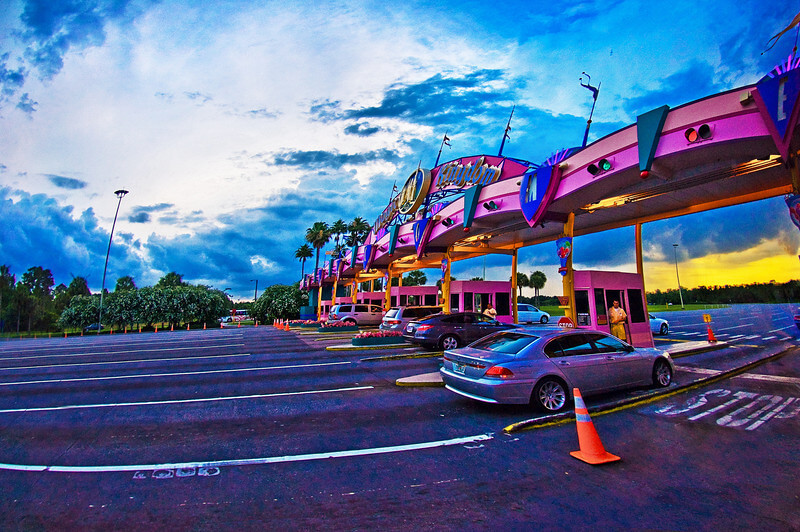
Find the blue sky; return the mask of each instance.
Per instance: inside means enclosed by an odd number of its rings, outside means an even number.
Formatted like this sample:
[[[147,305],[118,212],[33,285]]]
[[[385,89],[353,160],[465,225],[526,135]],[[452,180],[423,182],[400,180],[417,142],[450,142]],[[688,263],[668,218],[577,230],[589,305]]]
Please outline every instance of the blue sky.
[[[592,98],[577,80],[585,70],[601,88],[589,141],[633,123],[637,115],[664,104],[673,106],[758,80],[791,51],[796,32],[788,32],[771,51],[761,55],[769,38],[783,29],[800,8],[800,1],[770,7],[759,1],[669,2],[620,1],[559,3],[534,1],[508,2],[193,2],[130,0],[0,1],[0,260],[19,275],[33,265],[52,269],[57,284],[82,275],[98,290],[119,187],[131,191],[122,201],[110,257],[107,287],[122,275],[132,275],[139,286],[151,285],[170,270],[180,272],[187,281],[228,289],[237,297],[252,297],[254,278],[263,286],[297,281],[301,265],[292,257],[312,222],[363,217],[371,223],[386,205],[394,180],[402,181],[419,163],[432,166],[445,130],[452,141],[442,158],[496,152],[512,105],[517,107],[504,154],[539,163],[559,148],[580,144]],[[774,254],[797,259],[800,238],[780,198],[644,226],[647,288],[670,288],[674,243],[679,243],[683,285],[727,283],[718,271],[702,273],[709,263],[756,264]],[[579,266],[630,270],[633,260],[633,230],[623,229],[576,240],[575,259]],[[544,244],[520,251],[521,271],[544,270],[550,280],[544,293],[561,292],[553,250]],[[487,278],[508,278],[508,258],[487,258]],[[461,279],[483,274],[482,259],[456,264],[454,274]],[[798,277],[771,262],[777,280]],[[700,239],[694,229],[700,222],[707,232]]]

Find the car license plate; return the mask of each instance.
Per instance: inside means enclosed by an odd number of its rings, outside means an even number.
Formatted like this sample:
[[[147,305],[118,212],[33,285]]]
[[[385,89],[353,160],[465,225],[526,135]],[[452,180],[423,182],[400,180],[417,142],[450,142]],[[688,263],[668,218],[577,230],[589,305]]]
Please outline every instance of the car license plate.
[[[456,373],[463,374],[461,375],[465,374],[466,366],[465,364],[460,364],[454,361],[453,366],[453,371]]]
[[[408,325],[406,329],[407,332],[412,333],[414,332],[415,328],[413,325]]]

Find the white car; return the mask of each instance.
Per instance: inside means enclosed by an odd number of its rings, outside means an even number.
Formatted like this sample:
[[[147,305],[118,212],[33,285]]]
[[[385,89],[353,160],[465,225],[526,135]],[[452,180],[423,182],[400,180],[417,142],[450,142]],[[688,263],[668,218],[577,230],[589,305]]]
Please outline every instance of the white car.
[[[652,314],[649,314],[649,322],[651,330],[653,334],[667,335],[669,331],[669,324],[667,320],[653,316]]]
[[[518,316],[518,323],[540,323],[544,324],[548,323],[550,316],[549,314],[532,305],[519,303],[517,306]]]

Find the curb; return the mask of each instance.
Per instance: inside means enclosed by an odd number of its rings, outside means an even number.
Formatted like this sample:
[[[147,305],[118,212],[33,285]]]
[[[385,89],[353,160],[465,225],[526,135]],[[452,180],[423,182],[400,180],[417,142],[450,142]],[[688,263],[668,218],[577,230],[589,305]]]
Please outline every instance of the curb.
[[[764,363],[778,359],[797,347],[792,346],[759,360],[751,362],[739,367],[728,370],[684,384],[639,396],[593,407],[588,411],[594,415],[601,415],[636,406],[682,393],[689,390],[711,384],[745,372]],[[574,412],[567,411],[538,418],[518,422],[503,428],[502,432],[509,434],[516,432],[566,423],[576,418]]]
[[[429,352],[417,353],[403,354],[379,356],[360,359],[360,362],[369,362],[393,360],[424,358],[436,358],[442,356],[442,352]]]
[[[408,349],[417,347],[406,343],[394,344],[355,346],[351,344],[346,344],[326,347],[326,350],[331,351],[346,351],[369,350],[392,349]]]
[[[414,387],[444,387],[444,384],[441,378],[441,374],[437,370],[437,372],[402,378],[398,379],[395,383],[397,386]]]

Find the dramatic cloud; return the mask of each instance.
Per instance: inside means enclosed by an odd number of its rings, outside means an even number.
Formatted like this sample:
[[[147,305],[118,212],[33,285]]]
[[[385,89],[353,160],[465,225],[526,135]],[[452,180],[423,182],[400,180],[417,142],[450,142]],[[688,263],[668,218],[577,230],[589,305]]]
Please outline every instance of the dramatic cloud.
[[[662,105],[675,106],[757,80],[790,52],[791,38],[762,56],[762,45],[792,18],[755,0],[707,4],[677,0],[671,3],[618,1],[568,4],[521,2],[452,4],[367,2],[263,5],[244,2],[200,3],[183,0],[17,0],[0,9],[0,145],[2,259],[19,272],[34,264],[51,268],[59,281],[84,274],[96,288],[117,203],[110,191],[131,189],[120,209],[108,275],[132,275],[142,287],[175,269],[191,281],[232,288],[233,295],[252,296],[252,283],[291,282],[299,277],[299,263],[292,258],[310,224],[362,217],[372,223],[387,204],[394,183],[402,182],[416,166],[433,167],[446,132],[452,147],[443,147],[440,162],[472,154],[497,154],[512,108],[515,112],[503,154],[539,164],[559,148],[580,146],[593,100],[577,80],[586,70],[602,88],[590,127],[589,142],[633,123],[637,115]],[[675,242],[685,260],[755,249],[797,255],[798,237],[778,199],[644,225],[647,262],[669,263]],[[632,228],[576,238],[576,261],[591,267],[627,268],[633,261]],[[552,244],[520,249],[520,264],[545,271],[557,286]],[[488,257],[485,270],[493,278],[507,277],[507,257]],[[482,259],[458,264],[459,278],[483,275]]]
[[[61,188],[75,190],[85,188],[88,184],[84,181],[72,178],[50,174],[45,175],[49,180],[52,183],[56,186]]]

